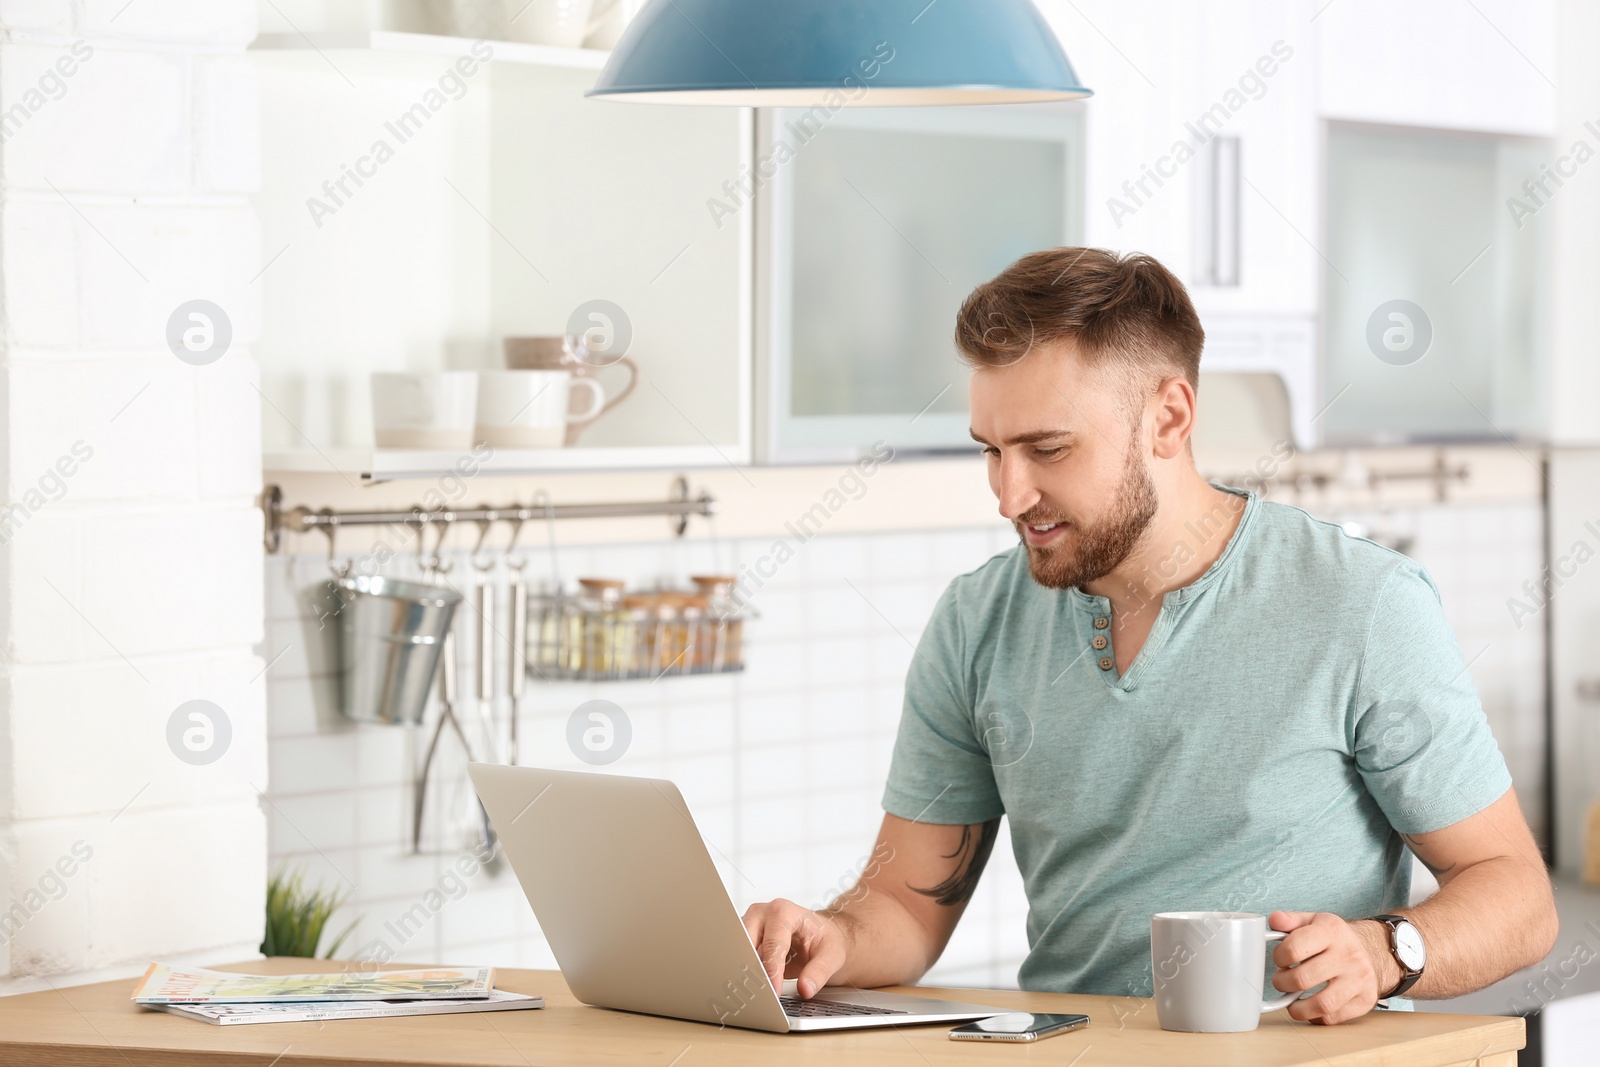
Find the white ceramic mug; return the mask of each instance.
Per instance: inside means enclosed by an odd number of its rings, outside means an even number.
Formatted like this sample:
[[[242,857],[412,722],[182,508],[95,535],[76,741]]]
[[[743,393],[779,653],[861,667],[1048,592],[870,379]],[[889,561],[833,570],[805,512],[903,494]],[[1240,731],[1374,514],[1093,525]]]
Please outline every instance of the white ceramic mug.
[[[451,371],[432,373],[374,373],[370,379],[375,440],[378,447],[432,450],[466,450],[471,448],[478,391],[476,371]]]
[[[505,0],[508,36],[514,41],[568,48],[576,48],[581,46],[588,31],[592,0]]]
[[[421,5],[424,25],[422,32],[437,33],[479,39],[503,37],[506,15],[503,0],[432,0]],[[399,4],[387,3],[388,8],[398,8]],[[407,29],[411,27],[402,25],[394,28]]]
[[[1214,1033],[1244,1032],[1256,1029],[1262,1014],[1288,1006],[1301,994],[1290,992],[1262,1002],[1266,951],[1287,934],[1268,929],[1266,916],[1250,913],[1194,911],[1156,914],[1151,921],[1151,950],[1157,1019],[1161,1028],[1172,1031]]]
[[[576,379],[595,377],[601,367],[615,365],[627,370],[627,380],[618,389],[614,384],[607,386],[607,402],[599,415],[604,415],[621,403],[633,392],[639,382],[639,366],[627,356],[615,357],[613,362],[597,366],[580,357],[574,347],[575,337],[550,336],[506,337],[504,341],[505,362],[508,368],[529,370],[550,369],[570,370]],[[569,446],[576,444],[580,431],[595,420],[589,419],[569,426],[565,443]]]
[[[577,378],[568,370],[540,369],[481,372],[478,378],[477,418],[476,440],[495,446],[510,448],[543,448],[560,447],[566,442],[569,425],[580,425],[597,418],[607,403],[604,387],[593,378]],[[585,409],[575,412],[570,409],[573,390],[588,390],[589,401]]]

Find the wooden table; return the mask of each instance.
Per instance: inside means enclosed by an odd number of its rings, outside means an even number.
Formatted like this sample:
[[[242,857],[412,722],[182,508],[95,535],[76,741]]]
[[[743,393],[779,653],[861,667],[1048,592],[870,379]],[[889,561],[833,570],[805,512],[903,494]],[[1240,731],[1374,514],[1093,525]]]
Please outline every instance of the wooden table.
[[[802,1034],[769,1034],[585,1007],[569,994],[558,971],[498,970],[497,987],[545,996],[545,1009],[464,1015],[220,1027],[131,1005],[131,980],[0,997],[0,1064],[36,1067],[189,1067],[193,1065],[312,1067],[353,1064],[526,1066],[559,1064],[673,1067],[759,1067],[764,1064],[861,1064],[873,1067],[933,1067],[958,1064],[1151,1065],[1158,1067],[1512,1067],[1525,1040],[1521,1018],[1381,1011],[1340,1027],[1294,1024],[1282,1011],[1267,1015],[1256,1032],[1224,1035],[1173,1034],[1158,1029],[1153,1004],[1147,1000],[1007,991],[906,989],[1010,1009],[1088,1014],[1091,1027],[1026,1045],[951,1042],[945,1026]],[[277,973],[339,970],[340,965],[326,961],[278,959],[236,965],[230,969]]]

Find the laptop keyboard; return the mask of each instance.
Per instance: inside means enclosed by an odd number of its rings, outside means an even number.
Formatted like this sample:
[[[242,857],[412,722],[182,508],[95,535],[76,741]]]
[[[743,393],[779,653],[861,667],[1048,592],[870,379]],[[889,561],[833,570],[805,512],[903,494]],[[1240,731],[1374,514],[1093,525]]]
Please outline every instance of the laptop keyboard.
[[[800,1018],[899,1015],[909,1014],[908,1011],[829,1001],[807,1000],[790,996],[780,996],[780,1001],[786,1016]]]

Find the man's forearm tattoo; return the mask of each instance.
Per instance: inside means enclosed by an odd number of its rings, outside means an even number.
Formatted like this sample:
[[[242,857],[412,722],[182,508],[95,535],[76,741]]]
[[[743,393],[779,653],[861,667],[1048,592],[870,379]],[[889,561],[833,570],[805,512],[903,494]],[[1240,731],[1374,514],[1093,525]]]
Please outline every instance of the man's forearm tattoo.
[[[1399,836],[1411,851],[1436,878],[1454,869],[1456,865],[1455,863],[1442,867],[1435,866],[1428,858],[1424,856],[1414,837],[1402,832]]]
[[[907,885],[915,892],[934,898],[938,904],[948,906],[966,902],[972,897],[998,835],[1000,822],[998,818],[981,825],[975,838],[972,826],[963,826],[957,849],[943,858],[956,860],[956,866],[948,878],[933,886],[924,888]]]

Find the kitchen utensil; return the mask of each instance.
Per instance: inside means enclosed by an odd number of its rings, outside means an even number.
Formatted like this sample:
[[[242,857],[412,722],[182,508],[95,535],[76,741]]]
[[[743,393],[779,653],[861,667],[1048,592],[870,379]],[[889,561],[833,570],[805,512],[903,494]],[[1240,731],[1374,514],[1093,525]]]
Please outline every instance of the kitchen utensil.
[[[510,20],[507,29],[510,39],[521,42],[569,48],[581,47],[588,29],[592,0],[506,0],[506,17]]]
[[[462,746],[468,762],[476,762],[471,745],[454,711],[457,688],[452,634],[446,641],[445,658],[446,667],[441,671],[441,711],[415,783],[413,821],[413,853],[421,852],[422,826],[425,812],[429,772],[438,748],[440,737],[448,724]],[[475,798],[471,801],[477,808],[481,831],[479,854],[489,856],[483,863],[484,869],[492,873],[499,869],[499,856],[496,839],[486,812]]]
[[[421,852],[422,829],[430,772],[442,733],[447,725],[451,727],[464,749],[470,752],[470,745],[453,711],[456,686],[453,634],[446,638],[444,649],[444,663],[440,675],[440,712],[415,783],[413,821],[413,853]]]
[[[494,557],[481,557],[481,549],[495,519],[487,518],[479,521],[479,536],[469,560],[478,574],[476,589],[477,623],[475,648],[477,660],[477,706],[486,741],[490,746],[489,754],[492,759],[495,733],[492,715],[492,706],[495,693],[496,630],[494,623],[496,604],[495,586],[491,576],[494,566]]]
[[[471,449],[477,398],[477,373],[468,370],[424,374],[376,373],[372,375],[371,394],[375,441],[378,447],[465,451]]]
[[[607,357],[605,364],[586,362],[588,354],[581,337],[549,336],[529,336],[525,337],[506,337],[503,342],[506,365],[512,369],[565,369],[572,373],[575,381],[599,377],[597,372],[603,367],[620,366],[627,368],[628,376],[626,383],[619,388],[607,387],[608,400],[594,417],[582,422],[570,424],[567,430],[566,444],[575,444],[579,434],[586,426],[607,414],[631,395],[639,381],[639,366],[627,356]]]
[[[605,388],[593,377],[576,377],[570,369],[563,367],[528,370],[493,371],[480,373],[478,386],[476,439],[490,445],[511,448],[535,448],[560,447],[568,441],[568,435],[597,418],[607,409]],[[584,410],[572,412],[570,395],[575,388],[589,392],[589,404]]]
[[[1581,878],[1586,885],[1600,886],[1600,802],[1592,802],[1587,809],[1584,862]]]
[[[494,697],[495,656],[493,619],[496,607],[495,587],[489,575],[489,569],[483,569],[477,584],[478,627],[477,642],[478,664],[478,697],[481,708],[487,710]]]
[[[1161,913],[1151,917],[1151,952],[1158,1023],[1163,1029],[1182,1032],[1227,1033],[1256,1030],[1261,1014],[1286,1007],[1300,995],[1293,991],[1263,1002],[1264,952],[1287,934],[1268,929],[1266,917],[1258,914],[1198,911]]]
[[[356,721],[387,723],[418,723],[422,718],[428,694],[460,595],[451,590],[388,578],[365,575],[338,579],[337,588],[344,607],[340,610],[340,678],[341,706],[345,715]]]
[[[511,640],[510,673],[508,684],[510,703],[507,743],[507,763],[514,766],[518,760],[518,719],[520,702],[525,688],[528,663],[527,650],[527,615],[528,609],[527,588],[523,573],[527,563],[526,557],[514,555],[515,547],[523,525],[523,519],[513,519],[511,538],[503,558],[511,574]]]
[[[420,853],[430,769],[437,753],[440,738],[448,725],[459,740],[468,762],[477,762],[472,746],[455,712],[458,694],[454,632],[447,629],[442,642],[442,665],[439,674],[440,713],[414,784],[412,852]],[[418,558],[422,565],[425,583],[442,578],[452,567],[443,554],[442,547],[451,527],[448,519],[442,525],[432,554],[424,557],[426,522],[419,523]],[[474,795],[472,802],[477,809],[477,820],[481,826],[480,853],[492,857],[483,864],[487,870],[497,870],[496,841],[486,812]],[[461,595],[450,590],[459,602]]]

